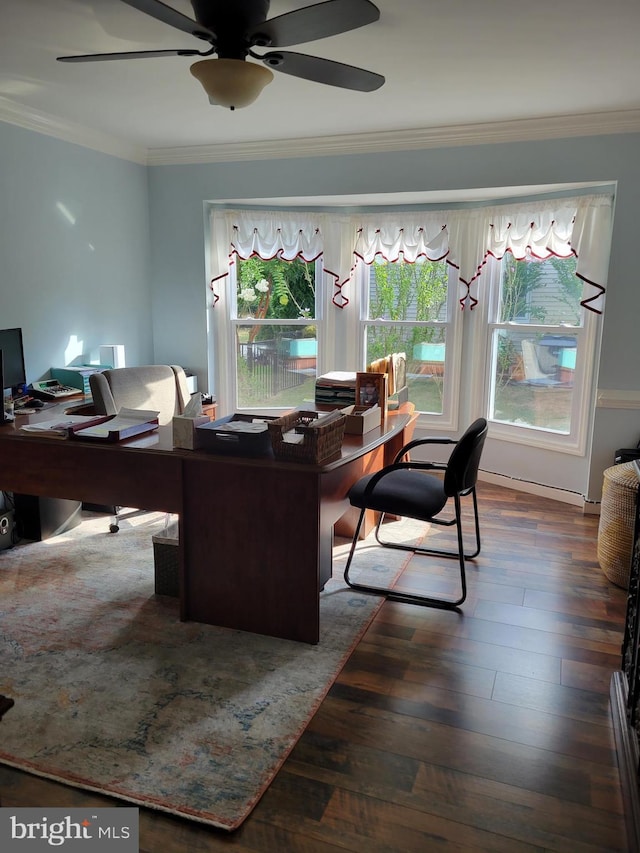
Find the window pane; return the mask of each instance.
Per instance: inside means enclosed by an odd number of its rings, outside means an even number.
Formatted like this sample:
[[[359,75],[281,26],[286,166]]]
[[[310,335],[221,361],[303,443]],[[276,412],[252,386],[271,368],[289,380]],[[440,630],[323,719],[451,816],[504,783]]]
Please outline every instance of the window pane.
[[[289,262],[276,259],[265,261],[255,257],[245,260],[238,260],[237,285],[237,316],[241,318],[250,317],[262,319],[291,319],[315,317],[315,262],[308,263],[298,260]]]
[[[263,324],[237,324],[236,329],[238,406],[242,408],[253,407],[292,407],[314,399],[315,389],[317,345],[315,325],[301,326],[291,326]]]
[[[400,261],[390,263],[380,259],[373,263],[370,268],[369,285],[369,319],[434,321],[447,319],[448,265],[444,262],[421,261],[411,264]]]
[[[366,363],[395,352],[405,352],[407,356],[407,371],[409,398],[419,411],[437,414],[443,414],[443,397],[445,377],[445,328],[425,325],[411,325],[411,321],[418,323],[446,322],[448,318],[448,294],[449,272],[448,265],[443,261],[436,262],[420,260],[412,264],[401,261],[389,263],[380,258],[370,266],[368,318],[372,320],[403,321],[382,326],[368,325],[366,329]]]
[[[407,383],[409,391],[409,398],[415,405],[418,411],[439,414],[443,413],[443,396],[445,376],[445,329],[441,327],[399,325],[366,325],[366,363],[395,352],[405,352],[407,357]]]
[[[581,280],[575,276],[576,258],[561,259],[556,258],[540,261],[533,259],[516,261],[511,254],[507,253],[502,262],[502,277],[499,322],[515,322],[523,324],[552,325],[566,325],[577,326],[581,325],[582,310],[580,303],[583,285]]]
[[[493,348],[494,382],[490,418],[507,423],[532,426],[569,434],[571,425],[571,411],[573,395],[573,384],[577,352],[577,337],[570,334],[527,334],[526,330],[501,330],[494,331]]]

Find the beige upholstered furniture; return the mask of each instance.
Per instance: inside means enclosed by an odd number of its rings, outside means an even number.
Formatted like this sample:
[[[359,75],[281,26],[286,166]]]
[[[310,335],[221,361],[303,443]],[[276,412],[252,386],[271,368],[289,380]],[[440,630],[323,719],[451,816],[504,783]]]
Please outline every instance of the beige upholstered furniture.
[[[89,375],[89,380],[96,414],[115,415],[123,408],[144,409],[159,412],[159,423],[162,425],[171,423],[173,416],[182,414],[190,398],[186,376],[183,368],[173,365],[148,365],[136,367],[111,369]],[[109,529],[113,534],[119,530],[120,508],[116,506],[109,508],[114,517]]]
[[[185,372],[182,368],[174,365],[148,365],[136,367],[129,367],[106,370],[100,373],[95,373],[90,376],[90,386],[96,413],[109,415],[116,414],[122,407],[158,411],[160,425],[170,423],[174,415],[182,414],[190,398]]]

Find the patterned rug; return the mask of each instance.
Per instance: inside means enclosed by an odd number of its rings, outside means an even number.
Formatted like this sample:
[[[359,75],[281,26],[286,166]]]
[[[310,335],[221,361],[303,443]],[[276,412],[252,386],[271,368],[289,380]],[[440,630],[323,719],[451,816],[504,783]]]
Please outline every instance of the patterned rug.
[[[335,547],[334,576],[321,596],[321,640],[314,646],[179,620],[177,599],[154,595],[152,534],[162,534],[165,516],[151,513],[122,522],[118,535],[108,534],[108,516],[88,514],[78,528],[43,542],[24,544],[0,553],[0,691],[16,700],[0,726],[0,762],[47,778],[228,830],[236,829],[251,812],[295,744],[382,603],[382,598],[354,593],[341,581],[346,545]],[[393,580],[406,562],[406,553],[375,547],[367,540],[359,545],[355,578],[378,584]],[[406,521],[388,525],[401,540],[421,538],[425,528]]]

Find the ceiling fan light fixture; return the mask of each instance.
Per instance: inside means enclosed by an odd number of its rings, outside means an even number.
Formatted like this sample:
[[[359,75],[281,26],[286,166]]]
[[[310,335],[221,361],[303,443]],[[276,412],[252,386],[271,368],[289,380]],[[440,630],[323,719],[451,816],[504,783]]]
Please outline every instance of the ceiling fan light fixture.
[[[273,73],[264,66],[238,59],[209,59],[196,62],[190,68],[191,73],[202,85],[209,98],[210,104],[223,106],[232,110],[247,106],[254,102],[268,83],[273,79]]]

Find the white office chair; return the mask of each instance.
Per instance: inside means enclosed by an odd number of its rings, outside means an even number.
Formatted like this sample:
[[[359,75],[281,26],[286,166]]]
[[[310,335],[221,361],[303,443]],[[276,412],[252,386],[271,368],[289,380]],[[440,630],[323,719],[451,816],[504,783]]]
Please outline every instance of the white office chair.
[[[186,375],[182,367],[171,365],[148,365],[136,367],[129,367],[106,370],[100,373],[91,374],[89,380],[96,414],[116,415],[122,408],[145,409],[159,411],[159,424],[164,425],[170,423],[174,415],[182,414],[190,398]]]
[[[89,378],[91,391],[96,414],[115,415],[123,408],[128,408],[159,411],[159,425],[165,425],[171,423],[173,416],[182,414],[190,398],[186,375],[182,367],[171,365],[148,365],[136,367],[129,367],[106,370],[100,373],[91,374]],[[109,528],[112,533],[119,531],[120,507],[110,507],[114,519]]]

